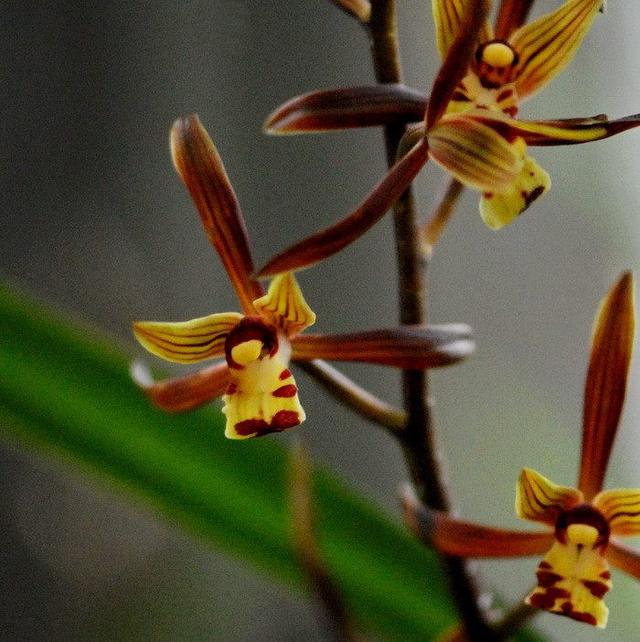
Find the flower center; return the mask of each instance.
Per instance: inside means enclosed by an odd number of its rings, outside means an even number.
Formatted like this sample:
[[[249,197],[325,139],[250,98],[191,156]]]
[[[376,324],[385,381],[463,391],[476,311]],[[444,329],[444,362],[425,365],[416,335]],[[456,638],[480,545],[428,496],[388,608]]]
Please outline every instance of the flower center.
[[[491,89],[497,89],[514,81],[515,77],[515,69],[519,59],[517,53],[508,43],[501,41],[493,41],[479,46],[476,52],[474,65],[473,66],[482,86]]]
[[[481,61],[493,67],[506,67],[512,64],[515,59],[515,53],[511,47],[505,43],[501,42],[491,42],[484,47],[481,51]]]
[[[598,531],[595,527],[584,524],[574,523],[576,524],[570,524],[567,528],[567,541],[573,544],[585,546],[592,546],[597,540],[599,535]]]
[[[225,342],[225,354],[228,365],[233,369],[243,369],[250,364],[267,356],[274,356],[278,351],[279,343],[276,329],[267,324],[259,317],[248,317],[243,318],[227,336]]]

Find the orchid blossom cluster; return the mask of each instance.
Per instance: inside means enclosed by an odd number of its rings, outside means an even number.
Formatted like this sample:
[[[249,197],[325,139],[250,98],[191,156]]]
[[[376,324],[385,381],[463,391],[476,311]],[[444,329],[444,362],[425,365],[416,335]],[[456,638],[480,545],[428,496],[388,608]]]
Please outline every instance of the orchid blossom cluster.
[[[514,221],[551,187],[550,177],[529,154],[528,147],[577,144],[607,138],[640,125],[640,114],[614,120],[602,116],[547,120],[520,120],[517,115],[521,103],[542,89],[570,63],[604,5],[603,0],[565,0],[555,11],[526,23],[532,0],[502,0],[494,27],[488,22],[488,0],[432,0],[437,48],[443,63],[428,96],[397,83],[310,92],[286,102],[267,119],[266,130],[272,134],[293,134],[378,126],[404,131],[397,147],[395,164],[355,210],[337,224],[295,244],[255,271],[243,214],[215,146],[195,115],[177,120],[170,135],[174,165],[196,204],[207,236],[217,252],[237,294],[242,312],[213,313],[187,321],[134,323],[135,338],[151,353],[168,361],[189,364],[217,358],[222,361],[185,377],[155,382],[140,363],[133,370],[135,378],[156,405],[170,412],[184,412],[222,396],[227,438],[244,439],[293,428],[306,419],[291,365],[299,364],[328,389],[354,409],[394,430],[406,450],[412,446],[406,432],[411,413],[394,412],[328,365],[323,360],[357,361],[414,371],[454,364],[474,350],[469,328],[461,323],[438,326],[419,324],[341,334],[306,334],[317,318],[303,296],[294,271],[324,260],[360,237],[401,199],[418,173],[431,158],[461,184],[480,191],[480,213],[487,226],[496,230]],[[452,557],[505,557],[545,554],[536,571],[537,585],[526,598],[527,604],[603,628],[609,614],[602,598],[612,588],[609,563],[640,579],[640,552],[623,545],[617,538],[640,533],[640,490],[601,490],[624,400],[635,326],[633,277],[625,272],[607,295],[596,318],[585,393],[580,470],[577,488],[559,486],[532,469],[524,469],[516,487],[517,516],[549,526],[551,531],[522,532],[487,527],[461,520],[408,489],[403,496],[408,525],[428,545]],[[365,0],[335,0],[339,6],[366,26],[382,3]],[[273,277],[266,292],[258,278]]]

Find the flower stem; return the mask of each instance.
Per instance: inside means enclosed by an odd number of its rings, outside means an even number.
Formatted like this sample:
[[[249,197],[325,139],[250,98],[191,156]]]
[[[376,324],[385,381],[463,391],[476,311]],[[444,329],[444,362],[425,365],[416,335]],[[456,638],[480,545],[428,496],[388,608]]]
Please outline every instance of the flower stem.
[[[429,380],[426,371],[407,370],[403,372],[402,380],[404,404],[407,415],[407,424],[401,438],[404,455],[418,496],[429,507],[440,510],[449,510],[449,502],[439,463],[434,433],[433,417],[429,395]],[[394,207],[394,217],[399,283],[400,322],[404,324],[421,324],[427,321],[426,282],[421,253],[415,205],[412,190],[408,188]],[[372,0],[369,27],[371,49],[376,78],[379,83],[402,83],[398,41],[395,0]],[[478,604],[478,595],[474,580],[467,568],[466,561],[459,558],[444,556],[443,560],[447,570],[453,596],[469,642],[496,641],[502,639],[491,628]],[[404,126],[388,125],[384,132],[388,166],[393,164],[398,146],[405,130]]]

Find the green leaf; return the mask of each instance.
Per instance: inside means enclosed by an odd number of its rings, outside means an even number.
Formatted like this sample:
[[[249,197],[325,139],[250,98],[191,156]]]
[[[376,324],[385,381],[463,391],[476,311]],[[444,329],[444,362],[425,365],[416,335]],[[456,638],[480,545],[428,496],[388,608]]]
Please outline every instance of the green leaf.
[[[305,586],[290,543],[286,497],[287,451],[270,439],[237,442],[223,438],[223,418],[219,411],[208,409],[176,417],[154,410],[129,379],[127,356],[93,332],[74,327],[51,312],[0,285],[0,427],[6,434],[67,460],[154,507],[166,519],[249,562],[276,578],[297,587]],[[316,471],[315,482],[322,549],[358,625],[392,640],[415,641],[433,638],[452,624],[456,618],[437,559],[365,500],[358,498],[327,472]]]

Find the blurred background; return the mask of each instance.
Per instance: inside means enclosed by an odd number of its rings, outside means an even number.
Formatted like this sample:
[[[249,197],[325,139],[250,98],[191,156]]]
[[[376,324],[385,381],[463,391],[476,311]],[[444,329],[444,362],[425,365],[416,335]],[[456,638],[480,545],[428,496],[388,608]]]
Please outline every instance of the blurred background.
[[[134,357],[144,356],[129,332],[132,319],[184,319],[237,307],[234,295],[169,159],[168,131],[176,116],[197,111],[219,148],[247,219],[258,265],[295,240],[330,223],[352,209],[384,172],[382,136],[376,129],[300,139],[262,136],[261,123],[270,111],[291,96],[317,88],[370,83],[372,74],[364,31],[326,0],[307,2],[221,0],[158,2],[4,2],[0,8],[2,60],[1,237],[0,272],[10,283],[125,342]],[[640,268],[640,131],[580,147],[537,149],[533,154],[552,176],[554,189],[513,225],[497,234],[486,229],[477,213],[477,194],[468,193],[436,252],[429,273],[432,320],[470,322],[477,336],[477,354],[464,365],[434,374],[437,425],[455,502],[463,516],[505,526],[522,526],[513,514],[514,484],[522,466],[532,466],[559,483],[573,485],[577,473],[582,394],[591,324],[598,302],[621,270]],[[0,446],[0,639],[5,640],[194,640],[324,640],[313,605],[205,546],[110,489],[7,441]],[[521,110],[524,117],[622,116],[640,111],[639,4],[630,0],[617,0],[597,22],[571,67]],[[385,220],[357,244],[299,278],[318,319],[317,331],[342,331],[393,324],[397,320],[396,273],[390,220]],[[397,485],[406,478],[399,451],[387,436],[334,403],[300,374],[308,420],[300,431],[314,456],[397,517]],[[625,642],[637,638],[640,586],[616,572],[609,627],[603,634],[546,614],[536,620],[558,640]],[[398,2],[406,84],[426,90],[438,67],[428,0]],[[640,381],[636,364],[621,430],[608,475],[608,487],[640,486]],[[529,589],[537,560],[480,564],[485,583],[514,598]],[[352,366],[344,370],[378,394],[399,403],[398,375],[390,370]],[[417,180],[419,209],[426,215],[444,187],[443,172],[431,165]],[[556,8],[558,0],[538,0],[534,15]]]

